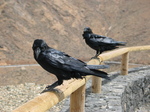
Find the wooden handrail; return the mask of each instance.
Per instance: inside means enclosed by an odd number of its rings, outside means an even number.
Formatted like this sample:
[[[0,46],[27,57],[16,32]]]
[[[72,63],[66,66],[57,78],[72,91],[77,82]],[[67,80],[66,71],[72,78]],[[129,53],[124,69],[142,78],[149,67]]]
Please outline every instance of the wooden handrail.
[[[85,93],[85,87],[86,81],[90,79],[92,77],[90,76],[86,76],[85,78],[76,80],[77,79],[73,79],[66,81],[64,81],[64,84],[57,87],[56,86],[56,91],[47,92],[40,95],[36,97],[28,102],[13,110],[13,112],[43,112],[49,109],[56,104],[68,96],[71,95],[71,103],[70,112],[84,112]],[[128,71],[128,60],[129,52],[136,51],[146,50],[150,50],[150,45],[146,45],[148,46],[144,46],[130,47],[118,49],[101,54],[98,58],[99,58],[99,60],[95,59],[90,60],[88,63],[88,64],[97,65],[106,60],[122,55],[122,60],[121,73],[122,75],[126,75]],[[100,91],[99,86],[97,87],[96,85],[98,84],[93,83],[92,87],[95,89],[98,89],[94,92],[98,92]],[[92,78],[95,80],[93,81],[98,80],[98,82],[100,82],[99,78]],[[76,96],[78,95],[79,97]],[[74,101],[75,100],[77,101]],[[77,103],[79,104],[76,104]]]
[[[68,81],[64,81],[64,84],[60,86],[56,87],[56,91],[42,93],[42,94],[38,96],[26,103],[21,106],[13,111],[14,112],[44,112],[50,108],[55,105],[62,100],[71,94],[79,88],[84,85],[86,80],[85,79],[79,80],[81,79],[77,80],[72,79]]]
[[[72,80],[64,81],[63,85],[60,85],[60,86],[56,87],[56,91],[46,92],[42,94],[29,101],[30,101],[17,108],[11,112],[44,112],[52,107],[65,98],[68,96],[71,95],[71,94],[74,96],[70,96],[74,99],[78,100],[78,103],[79,103],[79,101],[82,101],[83,103],[81,104],[81,102],[80,102],[81,105],[84,105],[84,98],[85,96],[82,95],[83,96],[77,97],[74,94],[72,94],[74,92],[79,89],[81,86],[85,86],[87,80],[89,80],[92,76],[87,76],[85,78],[76,80],[76,79],[71,79]],[[98,65],[99,64],[99,61],[95,59],[94,59],[88,62],[88,64]],[[76,111],[74,111],[74,108],[71,108],[72,110],[71,112],[83,112],[84,108],[83,106],[81,106],[81,108],[77,108]],[[77,92],[81,94],[81,93],[84,93],[85,90],[85,87],[83,87],[82,92]],[[75,105],[76,102],[74,102],[72,101],[72,104],[71,104],[72,106]],[[76,98],[74,98],[75,96]],[[84,89],[84,91],[83,90]]]
[[[129,49],[127,48],[121,48],[123,49],[118,49],[111,51],[103,53],[97,57],[99,58],[101,62],[114,58],[118,56],[120,56],[125,53],[129,52]]]
[[[150,45],[145,45],[147,46],[138,46],[132,47],[128,47],[129,52],[136,51],[149,50],[150,50]]]

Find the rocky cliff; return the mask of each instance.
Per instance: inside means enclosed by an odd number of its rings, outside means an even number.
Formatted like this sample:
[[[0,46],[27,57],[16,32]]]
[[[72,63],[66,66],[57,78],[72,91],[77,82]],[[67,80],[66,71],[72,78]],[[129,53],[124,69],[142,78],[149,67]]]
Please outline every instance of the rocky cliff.
[[[32,47],[33,40],[37,38],[42,38],[47,42],[49,46],[65,52],[69,54],[74,57],[82,59],[90,59],[96,53],[92,49],[87,46],[84,41],[82,36],[83,28],[87,26],[91,27],[94,33],[100,34],[106,36],[108,36],[120,41],[125,41],[128,43],[127,46],[148,45],[150,41],[150,10],[150,1],[148,0],[99,0],[90,1],[84,0],[1,0],[0,3],[0,61],[1,65],[6,64],[14,64],[31,63],[35,63],[33,58]],[[131,62],[139,63],[150,64],[150,51],[143,51],[142,52],[131,55]]]

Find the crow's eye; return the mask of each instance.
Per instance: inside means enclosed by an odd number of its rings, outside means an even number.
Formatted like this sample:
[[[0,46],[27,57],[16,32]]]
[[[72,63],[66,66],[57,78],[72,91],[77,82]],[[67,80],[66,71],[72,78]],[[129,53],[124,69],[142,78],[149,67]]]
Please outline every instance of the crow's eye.
[[[42,50],[40,51],[45,51],[46,50],[46,46],[44,46],[40,48]]]
[[[34,46],[31,48],[34,50],[37,48]]]

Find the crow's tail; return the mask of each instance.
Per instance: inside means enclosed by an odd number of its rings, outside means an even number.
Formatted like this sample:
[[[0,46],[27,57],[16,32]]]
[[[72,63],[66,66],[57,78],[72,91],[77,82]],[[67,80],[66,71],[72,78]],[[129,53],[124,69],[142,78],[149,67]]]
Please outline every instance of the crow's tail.
[[[109,68],[109,65],[87,65],[88,68],[92,70],[99,69],[104,69]]]
[[[118,41],[117,42],[116,44],[121,46],[125,46],[126,44],[126,42],[122,42]]]
[[[102,69],[110,67],[107,65],[87,65],[84,67],[78,68],[74,67],[73,70],[74,68],[75,73],[78,73],[78,75],[83,76],[89,75],[93,75],[99,77],[107,79],[111,79],[107,76],[108,74],[107,73],[96,69]],[[76,79],[76,76],[75,77]]]
[[[110,67],[107,65],[87,65],[86,67],[89,69],[84,71],[84,73],[87,75],[92,75],[103,78],[107,79],[111,79],[107,76],[108,74],[106,72],[98,70],[96,69],[104,69]]]
[[[92,75],[103,78],[110,80],[110,78],[109,78],[107,73],[103,71],[95,70],[90,70],[94,72],[94,74],[92,74]]]
[[[107,73],[103,71],[95,70],[90,69],[92,70],[88,71],[85,71],[83,75],[82,73],[82,76],[91,75],[92,75],[103,78],[110,80],[110,78],[109,78]]]

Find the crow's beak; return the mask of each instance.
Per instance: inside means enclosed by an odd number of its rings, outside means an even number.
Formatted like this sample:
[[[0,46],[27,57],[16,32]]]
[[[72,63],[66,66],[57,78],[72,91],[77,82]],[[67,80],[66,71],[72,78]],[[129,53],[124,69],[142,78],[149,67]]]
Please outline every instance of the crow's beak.
[[[37,47],[34,51],[34,55],[37,60],[41,51],[39,47]]]
[[[88,29],[84,28],[84,32],[88,31],[86,30]]]

